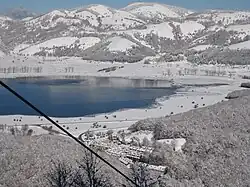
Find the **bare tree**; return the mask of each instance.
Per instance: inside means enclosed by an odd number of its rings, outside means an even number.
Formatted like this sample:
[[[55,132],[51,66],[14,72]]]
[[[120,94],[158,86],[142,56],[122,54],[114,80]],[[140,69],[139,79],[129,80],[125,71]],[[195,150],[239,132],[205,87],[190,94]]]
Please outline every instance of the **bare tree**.
[[[113,140],[113,135],[114,131],[112,130],[108,130],[107,133],[109,140]]]
[[[135,184],[131,185],[132,186],[134,187],[136,183],[136,185],[138,187],[151,187],[155,184],[157,183],[157,179],[153,179],[151,176],[150,172],[147,165],[143,163],[136,163],[131,166],[132,174],[131,172],[131,177]]]
[[[15,135],[15,128],[13,127],[12,126],[9,130],[12,135]]]
[[[28,130],[29,130],[29,126],[26,124],[21,127],[22,135],[25,136],[26,135]]]
[[[102,165],[100,164],[100,160],[98,160],[96,156],[91,153],[92,152],[85,151],[85,154],[83,158],[79,164],[79,168],[80,172],[78,172],[80,177],[77,177],[76,184],[80,187],[86,185],[89,187],[108,187],[112,186],[110,183],[110,182],[104,174],[102,170]]]
[[[32,128],[31,130],[30,128],[27,133],[27,136],[31,136],[33,132]]]
[[[142,144],[142,146],[148,147],[148,145],[149,147],[151,143],[147,137],[144,137]]]
[[[73,186],[74,182],[74,176],[72,166],[68,165],[64,162],[56,162],[58,163],[52,162],[53,163],[53,167],[50,172],[46,175],[46,178],[48,182],[49,186],[54,187],[69,187]]]
[[[108,136],[112,135],[114,132],[113,130],[108,130],[107,133]]]

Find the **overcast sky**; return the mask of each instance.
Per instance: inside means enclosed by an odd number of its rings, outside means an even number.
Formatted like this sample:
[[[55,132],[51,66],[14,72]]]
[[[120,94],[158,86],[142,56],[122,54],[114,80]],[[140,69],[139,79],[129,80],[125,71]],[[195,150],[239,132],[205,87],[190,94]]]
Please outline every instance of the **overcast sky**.
[[[20,7],[21,6],[30,10],[37,12],[45,12],[49,11],[53,9],[68,8],[73,8],[84,5],[93,4],[102,4],[117,8],[123,7],[130,3],[136,1],[126,0],[0,0],[0,11],[3,11],[12,8]],[[159,2],[171,5],[174,5],[183,7],[196,10],[211,9],[231,9],[250,10],[250,0],[158,0],[154,2]],[[146,1],[151,2],[153,1],[143,0]]]

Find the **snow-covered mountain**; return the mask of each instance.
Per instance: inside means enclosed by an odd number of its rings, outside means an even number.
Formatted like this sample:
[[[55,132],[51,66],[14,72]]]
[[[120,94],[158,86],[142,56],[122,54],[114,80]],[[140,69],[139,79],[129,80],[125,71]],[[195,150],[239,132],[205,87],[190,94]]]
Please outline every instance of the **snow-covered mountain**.
[[[37,14],[26,9],[21,7],[17,8],[16,8],[8,10],[5,15],[13,19],[21,20],[29,17],[33,17],[37,16]]]
[[[191,11],[183,8],[173,6],[165,5],[166,4],[152,3],[139,2],[137,3],[133,3],[122,9],[136,15],[142,18],[143,19],[158,19],[162,20],[170,18],[178,18],[186,16],[194,12]]]
[[[173,6],[156,3],[133,3],[121,9],[116,9],[101,5],[95,4],[68,10],[55,10],[39,16],[26,18],[22,20],[14,20],[5,16],[0,17],[0,35],[2,42],[0,50],[6,53],[12,52],[24,55],[63,56],[78,56],[86,59],[135,62],[147,56],[162,55],[179,53],[184,54],[188,51],[205,51],[213,48],[223,50],[249,49],[250,22],[250,12],[244,11],[232,11],[210,10],[202,12],[196,12],[182,8]]]
[[[235,24],[240,24],[240,23],[244,24],[249,22],[250,16],[250,12],[246,11],[242,11],[218,10],[210,10],[208,11],[190,14],[186,17],[189,19],[192,19],[197,21],[200,22],[208,22],[225,26]]]

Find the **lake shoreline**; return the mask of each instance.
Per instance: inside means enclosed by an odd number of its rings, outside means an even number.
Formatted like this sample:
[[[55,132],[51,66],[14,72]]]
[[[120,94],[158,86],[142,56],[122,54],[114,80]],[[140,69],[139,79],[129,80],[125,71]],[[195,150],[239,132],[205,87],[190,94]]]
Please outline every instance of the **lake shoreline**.
[[[129,109],[119,110],[108,113],[101,113],[94,115],[89,116],[73,117],[52,117],[53,120],[58,122],[59,124],[72,133],[77,137],[82,133],[88,130],[101,131],[105,131],[109,129],[115,130],[119,130],[126,129],[130,126],[138,121],[148,118],[154,118],[173,115],[186,112],[195,109],[195,105],[198,105],[199,108],[203,107],[207,107],[227,99],[225,99],[226,95],[230,92],[238,89],[238,84],[232,84],[234,85],[229,85],[214,87],[201,87],[191,88],[182,92],[178,92],[168,98],[162,98],[164,99],[157,98],[156,101],[158,104],[154,106],[156,107],[146,108]],[[29,124],[34,128],[34,135],[46,134],[49,133],[39,126],[53,126],[42,117],[37,116],[19,115],[6,115],[4,116],[0,116],[0,123],[10,126]],[[92,128],[93,123],[97,123],[101,126],[98,128]],[[14,119],[21,119],[21,121],[15,122]],[[53,127],[54,131],[59,129]]]

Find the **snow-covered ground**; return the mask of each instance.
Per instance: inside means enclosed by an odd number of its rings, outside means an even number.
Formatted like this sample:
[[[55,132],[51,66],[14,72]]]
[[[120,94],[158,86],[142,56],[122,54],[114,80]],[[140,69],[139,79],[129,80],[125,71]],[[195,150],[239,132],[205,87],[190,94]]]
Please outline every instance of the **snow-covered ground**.
[[[39,52],[46,48],[53,49],[55,47],[69,46],[73,44],[78,39],[75,37],[62,37],[58,38],[55,38],[39,44],[35,45],[32,46],[25,49],[20,52],[23,54],[34,55],[34,54]]]
[[[209,48],[214,47],[211,45],[200,45],[196,46],[189,49],[199,51],[204,51]]]
[[[249,34],[250,32],[250,24],[246,24],[242,25],[234,25],[228,26],[226,30],[229,31],[246,32],[245,33]]]
[[[250,12],[246,11],[237,11],[219,10],[208,10],[208,11],[197,15],[198,21],[213,21],[218,24],[219,23],[221,24],[219,25],[224,25],[224,26],[233,24],[234,23],[237,21],[241,21],[246,20],[250,17]]]
[[[79,44],[81,45],[80,48],[81,49],[85,50],[86,49],[93,46],[101,41],[100,38],[96,37],[83,37],[79,39]]]
[[[235,50],[240,49],[238,50],[245,49],[250,49],[250,41],[244,41],[246,42],[237,43],[239,44],[234,44],[229,46],[229,49],[234,49]]]
[[[175,24],[174,22],[175,26],[179,25],[182,33],[185,36],[189,36],[198,32],[199,31],[204,29],[205,27],[201,24],[194,21],[187,21],[183,23],[179,23],[175,22]]]
[[[133,63],[120,63],[85,61],[79,58],[59,58],[51,57],[53,58],[13,56],[5,56],[0,59],[0,77],[4,78],[21,77],[29,77],[54,76],[52,77],[61,76],[65,76],[108,77],[125,77],[123,78],[156,79],[175,80],[180,79],[187,80],[192,79],[189,82],[205,84],[209,81],[212,83],[230,83],[235,80],[229,78],[229,74],[245,75],[249,75],[250,67],[246,66],[235,68],[228,66],[219,66],[207,65],[195,66],[192,64],[185,61],[166,63],[164,62],[155,64],[153,59],[151,64],[144,64],[143,62]],[[109,68],[115,66],[124,68],[118,68],[114,71],[109,72],[99,71],[104,68]],[[216,72],[216,75],[212,76],[206,76],[206,71],[212,71]],[[223,76],[217,76],[218,72],[223,72],[227,73]],[[28,67],[30,71],[23,71],[23,67]],[[196,70],[196,76],[192,75],[192,70]],[[37,74],[36,68],[40,68],[42,70]],[[67,68],[72,68],[74,71],[67,71]]]
[[[172,27],[170,26],[168,22],[164,22],[159,24],[148,25],[147,29],[143,30],[142,30],[141,34],[146,34],[144,35],[151,33],[157,34],[160,38],[161,37],[167,38],[174,39],[174,35],[172,31]]]
[[[2,57],[6,54],[5,53],[0,50],[0,57]]]
[[[84,50],[100,42],[101,41],[100,38],[96,37],[84,37],[80,38],[74,37],[58,37],[60,38],[56,38],[46,41],[45,42],[33,45],[29,44],[23,44],[19,45],[14,48],[13,53],[27,55],[33,55],[36,53],[43,51],[43,50],[52,52],[55,51],[55,47],[66,47],[68,48],[76,46],[74,45],[79,45],[79,48],[83,50]]]
[[[240,12],[221,12],[213,15],[215,16],[212,19],[217,23],[222,22],[222,24],[227,25],[234,23],[236,21],[240,20],[244,20],[248,17],[249,19],[250,15],[250,12],[238,11]]]
[[[118,37],[113,37],[109,39],[108,38],[108,42],[110,42],[110,44],[106,47],[111,51],[119,51],[124,52],[128,50],[128,49],[132,49],[133,46],[137,47],[136,46],[138,45],[124,38],[120,37],[116,36]]]
[[[164,19],[162,18],[169,17],[176,18],[180,17],[184,14],[188,14],[189,13],[188,10],[183,9],[181,10],[180,8],[166,5],[156,3],[152,3],[136,2],[137,3],[133,3],[124,8],[124,10],[128,11],[133,14],[145,17],[150,19],[155,18],[159,18]]]
[[[112,16],[113,13],[112,12],[109,7],[102,5],[91,5],[87,8],[92,11],[93,11],[98,14],[108,16]]]

